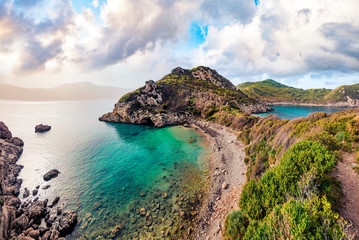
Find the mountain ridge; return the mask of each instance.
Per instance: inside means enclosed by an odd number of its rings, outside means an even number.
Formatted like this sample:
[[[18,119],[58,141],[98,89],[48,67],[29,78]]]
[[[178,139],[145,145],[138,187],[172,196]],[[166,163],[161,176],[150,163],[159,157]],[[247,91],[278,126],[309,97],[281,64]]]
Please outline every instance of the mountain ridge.
[[[247,82],[237,85],[237,88],[248,96],[265,102],[270,105],[283,104],[293,104],[316,105],[338,107],[355,107],[359,106],[359,84],[345,85],[340,86],[333,90],[324,88],[316,89],[304,89],[288,86],[271,79],[255,82]]]
[[[12,85],[6,84],[0,84],[0,99],[5,100],[32,101],[46,101],[69,100],[78,100],[101,99],[115,99],[129,91],[131,89],[125,89],[116,87],[104,86],[99,86],[89,82],[81,82],[79,83],[69,83],[56,86],[52,88],[24,88]]]

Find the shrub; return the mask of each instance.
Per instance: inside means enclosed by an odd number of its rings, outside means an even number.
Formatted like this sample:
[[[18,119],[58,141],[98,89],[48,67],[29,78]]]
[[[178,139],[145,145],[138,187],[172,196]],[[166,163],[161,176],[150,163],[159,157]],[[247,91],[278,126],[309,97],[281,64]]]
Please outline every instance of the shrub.
[[[243,215],[243,214],[240,210],[238,211],[234,211],[228,214],[225,221],[225,227],[223,236],[225,240],[233,240],[242,239],[246,231],[249,222],[247,218]]]
[[[277,205],[285,202],[288,196],[299,197],[299,182],[304,174],[310,173],[315,176],[316,180],[320,186],[325,174],[330,172],[333,168],[335,163],[334,159],[335,159],[334,155],[319,143],[305,140],[293,145],[283,156],[279,165],[268,171],[264,174],[260,180],[253,180],[248,182],[244,187],[239,201],[239,205],[243,212],[247,215],[249,219],[261,219]]]
[[[315,197],[314,198],[303,201],[290,200],[284,204],[276,207],[266,218],[261,221],[254,221],[250,223],[246,233],[244,239],[313,239],[344,239],[346,236],[342,229],[343,225],[337,223],[343,221],[337,217],[339,216],[332,212],[330,204],[324,196],[323,198]]]

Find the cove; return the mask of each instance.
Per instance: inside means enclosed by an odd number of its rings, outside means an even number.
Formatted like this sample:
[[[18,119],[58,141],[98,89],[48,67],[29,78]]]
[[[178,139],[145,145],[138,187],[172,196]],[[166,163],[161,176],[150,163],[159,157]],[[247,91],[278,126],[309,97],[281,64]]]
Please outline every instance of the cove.
[[[313,112],[321,112],[332,113],[340,111],[348,110],[348,108],[338,108],[330,107],[314,106],[292,105],[276,105],[274,106],[270,106],[270,107],[275,110],[268,113],[255,114],[255,115],[260,117],[264,117],[270,114],[276,115],[280,118],[287,119],[291,119],[301,117],[305,117],[309,114]]]

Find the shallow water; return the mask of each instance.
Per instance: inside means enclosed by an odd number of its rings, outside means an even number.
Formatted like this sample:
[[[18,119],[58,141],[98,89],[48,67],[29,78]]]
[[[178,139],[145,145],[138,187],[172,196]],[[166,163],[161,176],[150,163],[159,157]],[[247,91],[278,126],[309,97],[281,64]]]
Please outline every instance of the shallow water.
[[[0,121],[4,121],[15,136],[22,138],[25,143],[23,154],[19,161],[24,167],[19,176],[23,180],[22,191],[25,186],[31,191],[40,184],[39,199],[48,198],[50,202],[57,196],[61,196],[60,207],[73,209],[79,212],[79,223],[74,232],[68,239],[131,239],[135,237],[147,238],[160,238],[167,234],[180,235],[192,227],[198,206],[206,189],[205,172],[205,160],[207,151],[203,144],[203,139],[191,129],[180,127],[170,127],[158,129],[148,126],[107,123],[98,121],[98,117],[105,112],[111,111],[115,100],[33,103],[0,101]],[[61,173],[58,177],[46,183],[42,178],[43,174],[56,167]],[[40,123],[48,124],[53,127],[48,133],[34,133],[34,126]],[[186,211],[186,218],[180,218],[181,211]],[[41,188],[48,184],[52,185],[47,191]],[[181,227],[175,224],[182,221]]]
[[[270,106],[275,110],[268,113],[254,114],[257,116],[264,117],[268,115],[268,114],[272,114],[276,115],[280,118],[285,119],[291,119],[301,117],[305,117],[309,114],[313,112],[321,112],[332,113],[345,110],[348,110],[348,108],[334,108],[328,107],[310,106],[290,105],[277,105],[275,106]]]

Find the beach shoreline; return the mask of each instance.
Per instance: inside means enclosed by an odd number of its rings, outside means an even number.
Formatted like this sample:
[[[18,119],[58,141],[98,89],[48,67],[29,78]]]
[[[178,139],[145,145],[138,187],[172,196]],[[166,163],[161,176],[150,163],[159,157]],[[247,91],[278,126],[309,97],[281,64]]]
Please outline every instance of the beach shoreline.
[[[246,182],[246,165],[244,161],[245,156],[244,145],[237,140],[237,133],[231,129],[209,122],[195,120],[191,122],[190,126],[206,139],[206,143],[211,151],[208,161],[209,183],[208,191],[200,209],[199,218],[199,224],[194,235],[196,239],[213,240],[222,239],[224,228],[224,222],[227,214],[234,210],[238,210],[238,202],[243,186]]]

